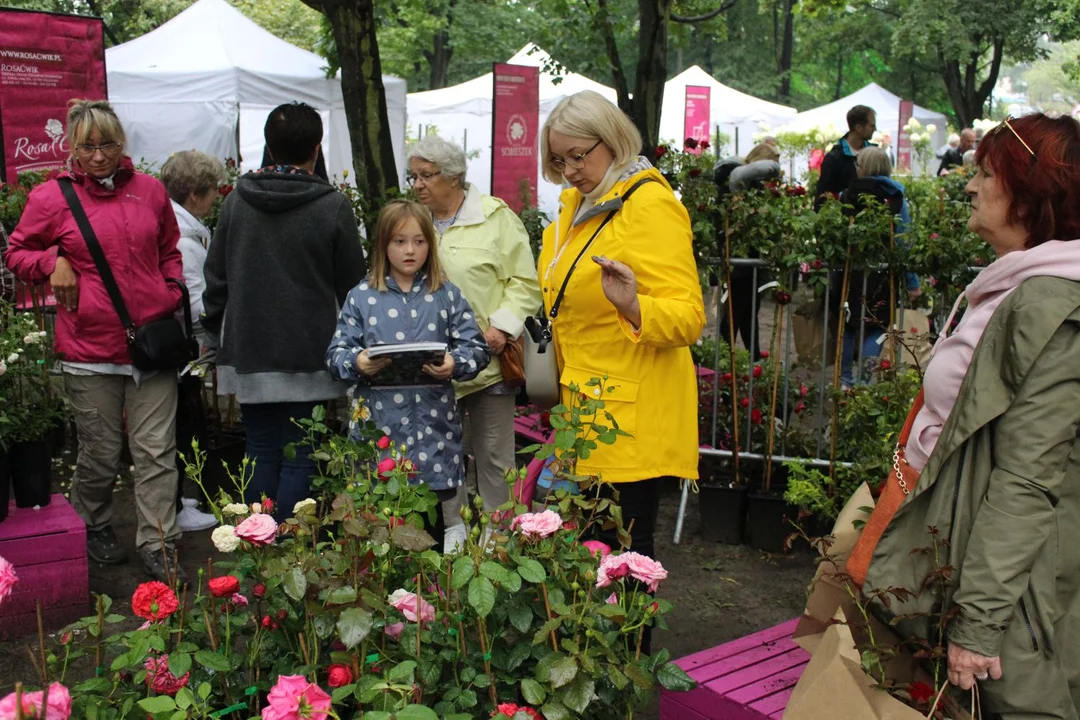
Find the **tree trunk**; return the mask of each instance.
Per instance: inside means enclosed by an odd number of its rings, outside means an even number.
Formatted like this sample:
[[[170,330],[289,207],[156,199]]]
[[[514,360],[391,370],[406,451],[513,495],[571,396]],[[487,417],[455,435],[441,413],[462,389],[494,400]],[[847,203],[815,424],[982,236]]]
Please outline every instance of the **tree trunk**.
[[[429,89],[439,89],[447,87],[448,81],[449,64],[453,54],[453,50],[449,43],[449,32],[444,29],[435,34],[431,51],[426,51],[424,54],[429,64]]]
[[[990,67],[986,78],[980,83],[978,79],[980,61],[984,54],[980,52],[973,52],[963,66],[959,60],[940,60],[940,70],[959,125],[963,128],[971,127],[972,122],[982,116],[987,101],[990,96],[997,81],[1002,61],[1004,42],[1003,38],[994,38]]]
[[[845,59],[843,51],[838,54],[836,82],[834,96],[834,100],[839,100],[842,96],[842,88],[843,74]]]
[[[672,0],[638,0],[639,10],[639,54],[631,116],[642,136],[645,157],[652,158],[659,139],[659,124],[667,72],[667,42]]]
[[[784,0],[784,29],[778,71],[781,77],[780,98],[785,99],[790,98],[791,86],[791,75],[793,56],[794,32],[794,5],[797,0]]]
[[[341,67],[341,87],[350,136],[356,184],[363,202],[363,221],[368,229],[368,238],[373,238],[377,214],[386,201],[389,190],[398,188],[397,170],[393,150],[376,30],[374,0],[335,0],[323,3],[316,0],[304,0],[307,4],[327,15],[331,24]]]

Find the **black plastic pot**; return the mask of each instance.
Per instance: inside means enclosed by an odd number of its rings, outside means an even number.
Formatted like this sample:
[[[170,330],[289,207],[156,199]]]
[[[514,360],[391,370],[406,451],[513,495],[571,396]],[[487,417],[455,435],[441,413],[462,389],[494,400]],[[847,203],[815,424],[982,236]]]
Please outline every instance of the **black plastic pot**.
[[[0,450],[0,523],[7,518],[9,510],[9,503],[11,487],[11,480],[8,454],[6,450]]]
[[[25,508],[49,505],[51,498],[51,482],[52,478],[51,461],[52,457],[50,439],[46,438],[12,444],[9,453],[9,464],[16,507]]]
[[[799,511],[797,507],[787,504],[782,495],[759,493],[751,493],[748,498],[747,517],[747,543],[756,549],[772,553],[784,552],[786,539],[797,531],[788,520],[797,521]]]
[[[701,534],[708,541],[734,545],[743,544],[746,526],[748,487],[740,485],[735,486],[709,483],[702,483],[699,488],[698,501],[699,505]]]

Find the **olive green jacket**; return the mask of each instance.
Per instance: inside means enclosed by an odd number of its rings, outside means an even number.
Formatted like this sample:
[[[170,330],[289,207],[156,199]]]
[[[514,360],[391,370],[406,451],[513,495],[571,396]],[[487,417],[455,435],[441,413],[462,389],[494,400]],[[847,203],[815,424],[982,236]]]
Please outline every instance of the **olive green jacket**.
[[[1077,601],[1080,582],[1080,394],[1080,283],[1049,276],[1026,280],[1003,301],[990,320],[977,347],[953,409],[914,490],[899,510],[875,550],[863,591],[897,586],[917,590],[933,566],[933,557],[911,551],[931,545],[928,528],[934,527],[948,544],[939,562],[955,568],[944,596],[928,591],[911,600],[876,609],[891,618],[954,608],[958,611],[948,624],[947,641],[986,656],[1001,656],[1005,675],[998,688],[1023,674],[1018,666],[1046,660],[1073,683],[1080,671],[1080,608]],[[929,618],[908,616],[896,624],[902,636],[935,639]],[[1045,673],[1036,687],[1010,689],[1012,700],[1024,695],[1023,707],[1040,703],[1037,694],[1058,692],[1045,685],[1052,680]]]

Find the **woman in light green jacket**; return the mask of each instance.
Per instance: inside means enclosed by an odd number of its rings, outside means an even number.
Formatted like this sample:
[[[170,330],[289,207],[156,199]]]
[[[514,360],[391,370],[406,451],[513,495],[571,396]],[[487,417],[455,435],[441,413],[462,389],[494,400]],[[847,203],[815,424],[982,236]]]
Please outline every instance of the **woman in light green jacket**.
[[[463,290],[493,355],[491,364],[474,380],[456,385],[457,399],[465,420],[465,445],[472,458],[478,490],[487,512],[509,500],[506,472],[515,467],[514,421],[516,391],[504,384],[499,360],[507,344],[522,336],[525,318],[535,312],[541,303],[535,263],[523,223],[504,201],[485,194],[465,180],[467,158],[461,148],[435,135],[429,135],[412,145],[408,152],[409,180],[419,199],[430,210],[439,238],[439,255],[450,281]],[[444,505],[444,519],[447,526],[445,545],[448,550],[464,538],[464,528],[451,503]],[[457,500],[464,500],[463,490]]]

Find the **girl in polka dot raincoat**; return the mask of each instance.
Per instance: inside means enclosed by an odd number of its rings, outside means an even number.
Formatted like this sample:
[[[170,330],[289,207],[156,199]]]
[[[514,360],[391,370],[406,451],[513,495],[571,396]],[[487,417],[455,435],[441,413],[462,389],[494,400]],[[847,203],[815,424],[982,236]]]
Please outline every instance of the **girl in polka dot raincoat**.
[[[429,485],[445,501],[464,480],[464,457],[462,449],[462,425],[451,382],[473,380],[490,362],[490,353],[469,305],[458,288],[444,278],[437,255],[435,231],[426,208],[410,201],[393,201],[380,214],[370,276],[350,292],[339,314],[337,328],[326,354],[327,367],[336,378],[357,382],[351,434],[359,435],[358,421],[370,419],[395,443],[404,446],[417,471],[416,479]],[[419,385],[371,385],[371,380],[387,369],[390,360],[368,358],[367,348],[408,342],[446,342],[448,351],[441,365],[424,365],[427,382]]]

